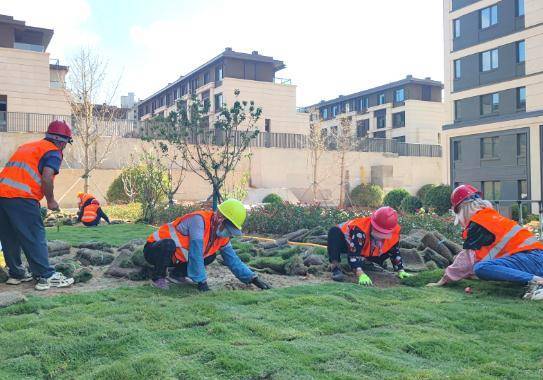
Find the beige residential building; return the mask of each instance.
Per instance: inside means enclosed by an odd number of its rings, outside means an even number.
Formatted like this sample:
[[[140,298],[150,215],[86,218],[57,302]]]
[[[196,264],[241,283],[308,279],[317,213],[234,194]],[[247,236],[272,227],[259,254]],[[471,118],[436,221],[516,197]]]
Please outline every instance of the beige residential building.
[[[285,67],[284,63],[268,56],[264,56],[255,51],[250,54],[236,52],[227,47],[223,52],[196,69],[176,80],[139,103],[139,120],[146,120],[158,115],[167,116],[171,110],[175,110],[177,101],[187,101],[192,94],[196,94],[200,99],[209,101],[211,106],[210,126],[216,113],[224,103],[230,107],[235,100],[234,90],[240,90],[239,100],[254,101],[255,105],[262,108],[262,115],[257,126],[261,132],[282,133],[294,133],[303,134],[307,133],[309,115],[296,111],[296,86],[291,84],[290,80],[277,78],[276,73]]]
[[[9,119],[17,120],[17,113],[70,115],[70,107],[64,92],[66,74],[69,68],[61,65],[56,61],[52,61],[49,54],[46,50],[53,35],[53,30],[30,26],[26,25],[24,21],[14,20],[11,16],[0,15],[0,131],[6,130]]]
[[[543,97],[543,0],[443,0],[445,48],[445,89],[446,121],[443,127],[444,163],[443,181],[453,184],[470,183],[481,188],[486,198],[498,200],[541,200],[543,196],[542,185]],[[538,211],[533,202],[533,211]]]
[[[348,95],[341,95],[335,99],[324,101],[305,108],[310,114],[312,120],[321,119],[321,129],[329,135],[337,134],[341,129],[341,118],[348,118],[351,122],[353,133],[357,139],[367,137],[373,138],[392,139],[400,142],[426,144],[440,144],[441,126],[443,122],[444,106],[442,102],[442,83],[429,78],[418,79],[409,75],[404,79]]]

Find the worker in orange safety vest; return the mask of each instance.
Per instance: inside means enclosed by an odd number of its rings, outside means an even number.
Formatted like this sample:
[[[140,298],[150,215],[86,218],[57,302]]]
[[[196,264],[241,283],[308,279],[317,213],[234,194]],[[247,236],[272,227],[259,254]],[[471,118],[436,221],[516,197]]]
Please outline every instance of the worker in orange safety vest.
[[[77,196],[79,200],[78,205],[79,209],[77,214],[79,222],[80,220],[86,227],[97,226],[102,218],[110,225],[110,221],[108,217],[103,211],[98,200],[91,194],[84,193],[80,192]]]
[[[328,243],[327,247],[329,259],[331,266],[332,280],[337,281],[344,281],[344,275],[339,266],[341,254],[347,254],[350,267],[355,273],[360,285],[371,286],[372,281],[362,268],[365,262],[372,262],[383,266],[386,259],[390,259],[394,269],[400,278],[412,276],[404,270],[403,264],[398,245],[400,236],[400,228],[396,211],[390,207],[382,207],[375,211],[370,217],[355,218],[330,229],[328,236]]]
[[[543,300],[543,243],[535,235],[512,220],[503,216],[493,208],[492,203],[483,199],[479,190],[468,184],[463,184],[454,189],[451,196],[451,202],[453,210],[456,216],[455,223],[461,225],[464,229],[462,236],[464,241],[463,246],[464,250],[457,255],[453,263],[445,270],[445,275],[437,282],[428,286],[440,286],[450,282],[476,276],[480,279],[494,281],[507,281],[529,285],[525,298],[536,300]]]
[[[44,139],[23,144],[17,148],[0,173],[0,239],[3,249],[6,263],[9,268],[9,278],[6,284],[15,285],[37,279],[36,290],[46,290],[52,287],[68,287],[75,281],[56,271],[49,263],[48,251],[44,227],[40,210],[40,202],[45,196],[48,209],[55,211],[59,206],[54,196],[54,179],[59,172],[63,157],[63,151],[67,144],[72,142],[72,132],[70,126],[64,121],[54,120],[49,125]],[[21,260],[21,247],[29,264],[30,274],[25,267]]]

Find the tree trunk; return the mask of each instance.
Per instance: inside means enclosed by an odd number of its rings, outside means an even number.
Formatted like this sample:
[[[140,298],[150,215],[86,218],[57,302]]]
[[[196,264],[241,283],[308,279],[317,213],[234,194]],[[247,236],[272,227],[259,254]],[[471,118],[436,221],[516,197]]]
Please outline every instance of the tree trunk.
[[[218,208],[219,196],[219,191],[214,185],[213,190],[213,209],[215,212]]]
[[[344,164],[345,158],[345,154],[344,150],[341,154],[341,158],[340,177],[341,175],[340,183],[340,187],[339,204],[339,208],[343,208],[344,206]]]

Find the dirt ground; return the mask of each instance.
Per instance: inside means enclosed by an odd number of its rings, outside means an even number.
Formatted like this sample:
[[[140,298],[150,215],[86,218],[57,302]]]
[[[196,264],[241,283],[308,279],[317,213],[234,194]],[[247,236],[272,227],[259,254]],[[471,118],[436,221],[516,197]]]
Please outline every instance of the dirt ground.
[[[92,267],[93,277],[89,282],[75,284],[68,288],[52,288],[47,291],[38,291],[34,289],[34,281],[17,285],[0,284],[0,292],[13,291],[19,291],[26,295],[51,296],[61,294],[67,294],[94,291],[127,286],[141,286],[149,283],[149,281],[132,281],[125,279],[120,279],[107,276],[103,274],[109,267],[105,266],[103,267]],[[208,275],[208,284],[212,290],[226,289],[231,290],[241,289],[255,291],[259,290],[253,285],[247,285],[242,283],[223,265],[218,262],[214,262],[206,268]],[[331,282],[329,273],[323,273],[322,275],[292,276],[262,273],[258,275],[275,288],[287,287],[308,284],[316,284],[320,283]],[[367,272],[373,281],[375,286],[384,288],[398,285],[399,281],[395,275],[389,272]],[[355,284],[356,281],[354,276],[348,276],[347,281]]]

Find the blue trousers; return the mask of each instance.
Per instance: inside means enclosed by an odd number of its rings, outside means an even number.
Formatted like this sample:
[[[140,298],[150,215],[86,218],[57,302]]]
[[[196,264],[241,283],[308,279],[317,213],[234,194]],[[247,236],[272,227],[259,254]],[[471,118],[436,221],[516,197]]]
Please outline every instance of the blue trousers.
[[[492,281],[507,281],[519,283],[527,283],[532,280],[534,276],[543,277],[543,250],[532,250],[497,259],[478,262],[474,266],[474,272],[480,279]]]
[[[48,251],[44,226],[40,213],[40,207],[38,202],[34,200],[18,198],[0,198],[0,239],[2,246],[6,263],[9,268],[9,276],[16,278],[21,278],[26,272],[21,260],[21,247],[24,252],[28,262],[30,271],[34,277],[38,277],[49,278],[55,271],[49,262]]]

